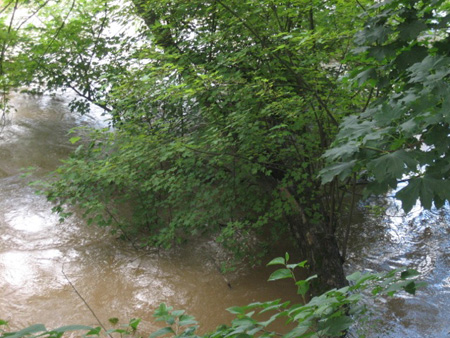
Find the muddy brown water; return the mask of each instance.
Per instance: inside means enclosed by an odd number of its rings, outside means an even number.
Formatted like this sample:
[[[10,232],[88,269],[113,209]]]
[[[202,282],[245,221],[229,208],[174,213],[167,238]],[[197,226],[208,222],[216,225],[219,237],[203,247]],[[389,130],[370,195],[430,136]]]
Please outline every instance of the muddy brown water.
[[[153,253],[135,250],[129,243],[122,241],[111,235],[105,230],[87,226],[79,217],[75,216],[60,224],[57,215],[51,213],[51,206],[43,196],[36,195],[27,182],[41,178],[54,168],[74,147],[70,145],[68,131],[73,127],[99,124],[98,114],[94,116],[76,117],[67,110],[67,98],[43,96],[16,95],[11,98],[16,111],[8,115],[9,123],[0,135],[0,319],[9,320],[12,328],[16,328],[35,323],[45,323],[48,328],[74,323],[97,326],[97,322],[83,300],[88,304],[106,327],[111,328],[107,318],[119,318],[120,323],[127,323],[130,318],[142,318],[141,330],[149,332],[157,328],[152,319],[153,311],[163,302],[177,309],[184,309],[199,320],[202,331],[209,330],[233,318],[225,309],[235,305],[244,305],[257,300],[296,299],[295,287],[290,281],[266,282],[271,271],[265,268],[247,269],[243,266],[234,273],[225,276],[218,272],[214,242],[205,241],[167,252]],[[21,169],[35,166],[34,176],[23,179]],[[232,283],[232,289],[228,287],[227,282]],[[70,282],[80,294],[76,293]]]
[[[162,301],[178,309],[185,309],[199,320],[202,331],[210,330],[219,324],[227,322],[233,317],[224,310],[232,305],[243,305],[258,300],[282,299],[298,301],[294,287],[290,281],[266,282],[271,271],[265,268],[252,269],[242,266],[225,277],[218,271],[213,258],[217,253],[214,243],[205,241],[167,252],[153,253],[135,250],[130,244],[117,239],[105,230],[87,226],[76,214],[61,224],[44,197],[37,195],[27,184],[30,180],[39,179],[54,168],[74,148],[68,141],[68,131],[75,126],[101,126],[98,112],[81,118],[69,112],[67,108],[68,97],[15,95],[11,98],[16,111],[9,115],[9,123],[0,135],[0,318],[9,320],[13,329],[36,323],[45,323],[49,328],[72,323],[99,326],[84,300],[109,329],[108,318],[118,317],[122,324],[133,318],[143,318],[142,332],[149,332],[158,328],[151,318],[154,311]],[[410,216],[402,216],[395,201],[387,199],[388,211],[392,217],[364,217],[355,228],[347,270],[364,269],[380,271],[405,265],[418,268],[430,285],[414,297],[402,296],[392,300],[380,300],[375,305],[381,322],[369,332],[371,337],[448,337],[450,330],[450,269],[449,212],[421,213],[418,207]],[[36,167],[33,176],[25,179],[21,176],[21,168]],[[228,288],[227,281],[231,282],[232,288]]]

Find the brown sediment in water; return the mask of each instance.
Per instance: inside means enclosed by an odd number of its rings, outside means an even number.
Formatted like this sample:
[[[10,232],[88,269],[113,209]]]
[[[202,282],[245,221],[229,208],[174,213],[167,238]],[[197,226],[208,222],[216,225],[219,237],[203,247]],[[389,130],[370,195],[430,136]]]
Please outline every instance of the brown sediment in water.
[[[210,330],[222,323],[228,323],[234,317],[224,309],[236,305],[244,305],[251,302],[278,299],[298,301],[292,281],[265,282],[272,271],[265,268],[250,269],[243,265],[235,272],[223,276],[217,269],[217,265],[211,257],[219,250],[213,242],[204,240],[167,252],[139,252],[127,242],[118,240],[105,229],[87,227],[76,214],[60,225],[57,216],[51,213],[51,206],[43,196],[37,196],[27,182],[39,178],[55,168],[72,148],[67,132],[75,126],[95,124],[96,120],[88,117],[80,118],[68,112],[66,101],[45,96],[14,95],[10,98],[18,111],[9,114],[10,121],[0,134],[0,319],[10,320],[12,330],[36,323],[44,323],[50,328],[73,323],[98,326],[95,318],[74,289],[82,296],[102,322],[109,328],[108,318],[117,317],[123,325],[133,318],[143,318],[142,330],[147,333],[157,329],[152,317],[154,311],[162,302],[195,316],[200,323],[202,332]],[[392,199],[387,202],[389,217],[378,218],[365,215],[353,227],[347,268],[348,272],[367,269],[381,271],[406,266],[418,269],[429,286],[414,297],[405,296],[392,300],[383,300],[383,306],[378,306],[380,320],[387,333],[372,332],[372,337],[447,337],[450,330],[448,319],[450,315],[450,213],[447,209],[442,212],[420,213],[415,209],[411,215],[403,216],[398,211],[398,206]],[[31,177],[21,178],[21,168],[35,167]]]
[[[11,123],[3,130],[0,145],[0,319],[9,320],[11,328],[16,329],[36,323],[45,323],[49,328],[76,323],[99,326],[84,300],[107,328],[112,328],[108,318],[118,317],[121,324],[125,324],[132,318],[142,318],[141,329],[147,333],[157,329],[152,316],[154,310],[163,302],[177,309],[184,309],[201,323],[201,332],[211,330],[221,323],[228,323],[234,317],[224,309],[236,305],[244,305],[251,302],[278,299],[296,299],[295,286],[291,281],[266,282],[271,271],[265,268],[249,269],[243,265],[235,272],[223,276],[210,258],[218,250],[214,243],[206,240],[165,252],[138,251],[125,241],[119,240],[105,229],[87,226],[76,214],[61,224],[43,195],[36,195],[26,182],[41,178],[56,167],[72,148],[67,133],[71,128],[92,123],[93,119],[81,119],[69,112],[63,100],[56,100],[46,96],[14,95],[11,100],[17,111],[10,114]],[[29,178],[23,178],[21,168],[36,167]],[[231,290],[227,284],[232,284]]]

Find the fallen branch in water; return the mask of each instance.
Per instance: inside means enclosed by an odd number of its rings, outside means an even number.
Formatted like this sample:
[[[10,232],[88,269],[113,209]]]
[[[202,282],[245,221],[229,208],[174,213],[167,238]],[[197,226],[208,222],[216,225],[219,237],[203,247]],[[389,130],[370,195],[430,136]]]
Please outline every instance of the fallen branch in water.
[[[84,298],[79,292],[73,284],[65,273],[64,270],[64,263],[63,263],[61,271],[63,275],[69,284],[77,295],[83,302],[92,314],[98,323],[103,329],[106,332],[108,337],[113,338],[109,333],[107,333],[107,330],[95,313],[93,310]]]

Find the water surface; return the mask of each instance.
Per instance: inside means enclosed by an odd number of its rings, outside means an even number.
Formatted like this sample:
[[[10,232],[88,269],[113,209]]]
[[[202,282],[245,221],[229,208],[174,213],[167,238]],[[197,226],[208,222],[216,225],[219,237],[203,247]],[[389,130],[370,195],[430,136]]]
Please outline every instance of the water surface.
[[[121,324],[138,317],[143,319],[142,330],[147,333],[157,328],[152,319],[153,312],[161,302],[186,310],[200,321],[202,331],[210,330],[219,324],[227,322],[233,317],[224,310],[232,305],[244,305],[250,302],[277,299],[298,301],[293,284],[289,280],[272,283],[265,282],[272,271],[264,268],[250,269],[243,265],[235,272],[224,276],[217,269],[217,257],[221,253],[213,241],[202,241],[168,252],[156,252],[137,250],[129,244],[109,234],[107,230],[88,226],[76,214],[60,224],[57,216],[51,213],[51,205],[28,185],[28,181],[45,178],[72,149],[67,131],[76,126],[101,126],[98,111],[80,118],[67,110],[68,95],[55,97],[22,95],[17,94],[11,97],[16,111],[9,115],[9,123],[0,134],[0,318],[10,320],[12,329],[35,323],[44,323],[50,328],[74,323],[99,326],[89,307],[109,329],[108,318],[119,317]],[[373,217],[367,214],[355,223],[351,240],[350,255],[346,268],[348,273],[358,270],[386,271],[392,268],[406,266],[418,269],[429,285],[415,296],[403,295],[394,299],[381,299],[374,305],[381,323],[369,331],[371,337],[448,337],[450,330],[450,212],[422,212],[418,205],[409,216],[402,215],[397,204],[392,198],[375,201],[386,204],[388,217]],[[35,167],[32,176],[25,179],[21,175],[21,168]],[[362,204],[359,210],[367,210]]]

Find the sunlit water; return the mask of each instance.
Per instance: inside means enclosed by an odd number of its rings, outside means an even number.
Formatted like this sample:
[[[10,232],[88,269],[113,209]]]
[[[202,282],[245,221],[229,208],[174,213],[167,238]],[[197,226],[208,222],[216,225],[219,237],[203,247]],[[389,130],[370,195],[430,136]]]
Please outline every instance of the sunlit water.
[[[36,323],[44,323],[49,327],[76,323],[99,326],[88,305],[105,326],[111,328],[107,318],[118,317],[122,324],[135,317],[143,318],[142,330],[147,333],[157,328],[152,319],[153,312],[161,302],[184,309],[199,320],[203,331],[212,329],[219,324],[227,322],[233,317],[224,310],[233,305],[243,305],[256,300],[268,300],[280,298],[297,301],[294,287],[290,281],[271,283],[266,282],[271,271],[264,268],[247,270],[244,266],[225,277],[218,271],[214,258],[217,252],[213,242],[206,241],[168,252],[153,253],[135,250],[130,244],[115,238],[105,230],[87,226],[76,215],[61,224],[51,210],[51,205],[26,184],[30,181],[43,178],[73,149],[67,133],[72,127],[101,125],[98,114],[78,117],[67,110],[67,97],[15,95],[12,101],[17,111],[10,114],[10,124],[0,133],[0,318],[9,320],[13,329]],[[377,305],[380,310],[380,324],[370,331],[372,337],[448,337],[450,308],[450,247],[449,212],[420,213],[419,207],[409,216],[402,216],[393,200],[387,199],[389,218],[365,217],[354,229],[347,271],[370,269],[377,271],[387,270],[405,265],[419,270],[430,285],[414,297],[402,296],[392,300],[380,300]],[[33,175],[25,179],[21,175],[21,168],[35,167]],[[228,280],[232,285],[231,290],[227,284]]]
[[[430,337],[450,337],[450,209],[448,205],[442,210],[423,211],[419,202],[407,216],[401,210],[401,203],[390,197],[386,198],[374,200],[372,205],[384,204],[386,208],[386,215],[382,217],[374,217],[366,214],[365,221],[355,227],[351,241],[351,256],[348,261],[347,270],[387,271],[398,268],[407,267],[417,269],[421,274],[420,279],[428,283],[427,287],[419,290],[415,296],[401,294],[393,299],[389,298],[379,299],[374,305],[380,320],[370,332],[372,337],[409,337],[413,338]],[[362,204],[360,210],[365,208]]]
[[[67,98],[60,97],[15,95],[11,100],[17,111],[10,114],[10,122],[0,135],[0,319],[9,320],[12,329],[35,323],[45,323],[49,328],[72,323],[99,326],[89,307],[107,328],[112,328],[107,319],[117,317],[122,324],[133,318],[143,318],[142,331],[149,332],[158,328],[151,319],[154,311],[162,301],[177,308],[185,309],[199,320],[202,331],[211,330],[221,323],[229,321],[232,317],[225,309],[234,305],[244,305],[255,300],[297,299],[293,283],[286,281],[266,283],[271,271],[264,268],[247,270],[243,267],[225,277],[218,271],[214,243],[206,241],[168,252],[154,253],[136,250],[128,243],[114,237],[105,230],[86,226],[82,220],[75,216],[60,224],[57,215],[51,213],[51,206],[43,196],[36,195],[27,182],[45,177],[74,147],[70,145],[68,131],[73,127],[99,124],[98,115],[77,117],[67,110]],[[35,167],[33,175],[25,179],[21,175],[21,168]]]

